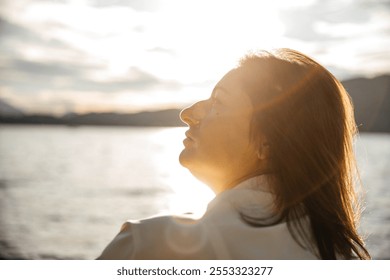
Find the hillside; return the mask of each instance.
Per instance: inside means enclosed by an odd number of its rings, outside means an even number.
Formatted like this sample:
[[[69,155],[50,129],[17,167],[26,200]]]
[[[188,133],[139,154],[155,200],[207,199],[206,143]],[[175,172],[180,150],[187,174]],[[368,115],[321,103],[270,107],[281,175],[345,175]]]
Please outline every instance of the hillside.
[[[131,126],[184,126],[179,117],[180,109],[173,109],[136,113],[132,114],[110,113],[96,113],[80,114],[70,113],[60,117],[56,117],[48,115],[24,115],[21,110],[0,100],[0,123],[17,124],[37,124],[70,125],[74,126],[83,125]],[[373,132],[390,132],[390,75],[383,75],[372,79],[364,78],[358,78],[347,80],[342,82],[344,86],[351,96],[354,104],[356,121],[360,131]]]
[[[61,117],[56,117],[49,115],[27,115],[18,117],[10,116],[0,116],[0,123],[15,124],[39,124],[62,125],[68,125],[72,126],[87,125],[116,126],[184,126],[179,117],[180,109],[169,109],[159,111],[143,112],[131,114],[115,113],[99,113],[77,114],[73,113],[67,114]]]
[[[22,110],[15,108],[17,107],[12,106],[4,101],[0,99],[0,117],[3,116],[7,117],[11,116],[12,117],[20,117],[24,115],[22,111]]]
[[[384,75],[370,79],[364,78],[358,78],[345,81],[342,83],[351,96],[354,104],[356,121],[360,131],[385,132],[390,132],[390,75]]]

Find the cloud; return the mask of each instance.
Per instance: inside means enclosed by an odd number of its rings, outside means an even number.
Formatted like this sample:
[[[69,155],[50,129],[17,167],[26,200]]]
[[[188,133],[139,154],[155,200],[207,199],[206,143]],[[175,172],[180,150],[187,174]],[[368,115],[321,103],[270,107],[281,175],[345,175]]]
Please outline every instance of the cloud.
[[[3,36],[10,37],[17,37],[22,36],[25,38],[32,39],[36,37],[37,36],[27,29],[22,27],[19,25],[13,23],[2,17],[0,17],[0,33],[3,38]]]
[[[49,61],[52,63],[56,62],[57,64],[73,62],[88,62],[86,53],[81,50],[75,49],[65,42],[55,38],[46,37],[41,33],[37,32],[33,29],[11,21],[5,18],[0,16],[0,58],[3,62],[3,69],[6,63],[10,63],[11,60],[15,59],[14,65],[22,71],[21,63],[27,67],[33,66],[28,62],[33,60],[42,62],[44,69],[46,65],[45,61]]]
[[[88,0],[67,0],[59,1],[37,0],[3,0],[0,5],[0,76],[1,96],[19,96],[18,101],[32,104],[34,96],[43,104],[53,103],[53,110],[60,110],[62,102],[67,109],[83,102],[83,108],[88,108],[88,101],[101,109],[103,104],[113,104],[111,99],[120,100],[127,106],[134,104],[144,105],[192,102],[209,94],[210,85],[202,85],[202,81],[210,80],[212,84],[231,67],[235,65],[236,59],[250,49],[280,47],[292,47],[309,54],[341,77],[356,75],[389,72],[388,62],[390,54],[386,48],[390,42],[390,1],[334,0],[330,1],[310,0],[295,1],[277,0],[271,2],[247,1],[245,5],[240,2],[218,1],[173,1],[114,0],[110,1]]]
[[[171,89],[176,90],[181,87],[178,82],[161,80],[154,76],[135,67],[130,68],[126,76],[120,78],[108,79],[104,81],[100,81],[96,79],[88,78],[88,71],[95,70],[92,66],[88,66],[81,64],[61,64],[45,62],[37,62],[18,59],[13,59],[8,61],[5,65],[0,66],[0,72],[4,74],[0,78],[0,82],[4,85],[15,88],[20,92],[31,93],[47,90],[64,90],[82,92],[94,92],[111,93],[127,91],[127,92],[140,91],[146,91],[152,89]]]
[[[172,49],[170,49],[162,47],[153,47],[155,48],[148,49],[148,52],[154,53],[158,53],[170,55],[174,56],[177,53]]]
[[[90,91],[111,93],[116,92],[135,92],[133,91],[141,92],[148,91],[152,89],[157,90],[163,90],[167,89],[178,90],[181,86],[178,82],[172,81],[167,81],[159,79],[153,75],[142,70],[136,67],[133,67],[129,69],[127,76],[106,81],[89,80],[83,79],[79,79],[77,85],[70,89],[78,91]]]
[[[355,76],[369,76],[378,75],[389,72],[390,68],[385,62],[390,60],[390,53],[388,49],[390,42],[390,1],[372,0],[368,1],[360,0],[341,0],[321,1],[317,0],[309,5],[281,10],[279,15],[285,26],[284,36],[291,39],[295,42],[300,42],[309,49],[309,53],[333,72],[339,78],[343,79]]]
[[[25,44],[25,48],[32,44],[39,45],[45,45],[46,47],[61,48],[69,48],[69,46],[63,42],[54,39],[50,40],[44,38],[38,33],[28,28],[21,25],[8,20],[5,18],[0,16],[0,38],[1,36],[0,45],[0,50],[5,51],[12,53],[15,53],[15,44],[20,42]]]
[[[148,57],[150,62],[165,64],[168,56],[173,56],[173,50],[149,43],[147,48],[141,44],[142,34],[136,36],[131,32],[145,33],[143,14],[136,14],[129,6],[124,9],[113,7],[101,9],[83,5],[79,8],[69,6],[67,1],[56,2],[50,1],[26,1],[19,14],[15,2],[2,2],[0,14],[0,95],[28,111],[53,112],[63,112],[74,109],[107,110],[111,104],[112,109],[122,107],[114,101],[120,99],[131,110],[132,105],[152,103],[155,97],[163,98],[163,92],[176,92],[183,86],[178,82],[166,77],[162,78],[150,72],[154,67],[141,67]],[[103,18],[109,19],[110,27],[104,27]],[[86,21],[85,16],[88,16],[90,23],[86,25],[80,24]],[[141,2],[133,4],[142,10]],[[105,4],[120,5],[119,1]],[[137,31],[138,27],[143,29]]]
[[[157,10],[161,6],[162,2],[161,0],[147,0],[149,1],[141,0],[93,0],[89,2],[92,6],[96,7],[103,8],[114,6],[123,6],[130,7],[136,10],[143,11],[153,11]]]
[[[54,76],[52,77],[60,76],[79,75],[83,72],[80,70],[79,65],[63,65],[55,63],[49,63],[37,62],[20,59],[11,59],[7,66],[2,66],[2,70],[9,72],[13,71],[17,74],[25,74],[37,77],[38,76]]]
[[[332,36],[325,36],[315,30],[314,25],[318,22],[323,21],[328,22],[329,20],[334,21],[335,13],[328,8],[330,7],[323,7],[317,2],[308,7],[300,7],[287,10],[280,12],[280,16],[285,26],[285,31],[284,36],[300,40],[309,41],[320,41],[332,39]]]
[[[310,5],[292,8],[285,10],[281,10],[280,16],[285,25],[285,36],[296,39],[313,42],[319,42],[337,40],[348,37],[349,28],[344,28],[344,33],[340,33],[338,29],[329,29],[326,27],[335,26],[342,26],[347,27],[352,26],[356,26],[364,28],[364,25],[371,21],[376,12],[380,10],[385,13],[390,11],[390,5],[386,5],[387,1],[356,1],[352,6],[350,0],[332,0],[330,1],[316,1]]]
[[[57,65],[53,63],[43,63],[20,60],[12,60],[10,64],[0,66],[0,72],[5,75],[0,75],[0,96],[11,103],[27,112],[52,113],[59,115],[67,112],[110,111],[116,110],[123,111],[133,111],[144,110],[148,108],[157,109],[162,106],[169,108],[175,98],[175,94],[182,86],[174,81],[161,80],[150,74],[135,67],[130,68],[126,76],[121,78],[101,80],[88,78],[89,67],[73,65]]]

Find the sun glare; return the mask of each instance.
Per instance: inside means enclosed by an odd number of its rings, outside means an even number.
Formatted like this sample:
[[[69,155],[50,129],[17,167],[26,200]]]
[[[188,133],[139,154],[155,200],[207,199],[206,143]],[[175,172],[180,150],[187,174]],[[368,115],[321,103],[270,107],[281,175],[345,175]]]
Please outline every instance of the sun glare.
[[[91,100],[90,105],[84,104],[80,105],[90,111],[98,111],[101,106],[94,108],[95,104],[108,104],[113,112],[128,107],[128,111],[148,110],[169,105],[185,105],[206,97],[210,90],[210,84],[214,84],[230,69],[236,65],[238,59],[245,53],[253,49],[278,47],[283,45],[283,34],[285,30],[278,13],[280,8],[289,2],[283,1],[220,1],[162,1],[146,10],[140,10],[131,5],[109,5],[103,8],[91,5],[84,1],[56,2],[37,2],[23,7],[14,3],[10,6],[9,17],[15,22],[29,28],[47,42],[60,42],[64,45],[38,44],[28,46],[20,45],[19,51],[23,58],[37,62],[80,65],[81,79],[87,79],[93,83],[113,84],[133,78],[144,82],[143,77],[133,77],[132,69],[137,69],[155,81],[155,86],[142,88],[125,85],[121,88],[116,87],[111,94],[93,95],[101,101]],[[62,99],[61,89],[48,90],[54,98]],[[77,83],[74,89],[67,90],[70,96],[76,96],[69,91],[77,92]],[[117,99],[113,103],[112,96],[129,95]],[[72,97],[71,103],[77,104],[80,99]],[[167,88],[172,81],[177,87]],[[119,104],[117,100],[123,100],[123,104]],[[26,107],[31,107],[26,100]],[[48,110],[55,107],[48,106]],[[65,106],[60,111],[66,110]]]
[[[208,203],[215,195],[209,188],[196,179],[184,168],[179,164],[178,157],[183,147],[182,142],[186,128],[165,128],[152,135],[152,141],[160,145],[160,149],[157,156],[153,158],[153,160],[160,170],[162,181],[171,189],[173,193],[170,197],[170,205],[169,212],[174,213],[185,213],[190,212],[196,215],[201,215],[206,209]]]

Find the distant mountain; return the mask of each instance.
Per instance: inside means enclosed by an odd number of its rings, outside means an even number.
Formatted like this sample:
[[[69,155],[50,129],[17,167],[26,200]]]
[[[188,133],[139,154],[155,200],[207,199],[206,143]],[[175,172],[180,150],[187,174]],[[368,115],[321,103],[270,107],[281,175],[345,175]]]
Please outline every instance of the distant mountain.
[[[360,131],[385,132],[390,132],[390,75],[383,75],[371,79],[365,78],[358,78],[345,81],[342,83],[352,98],[354,106],[356,122]]]
[[[63,125],[77,126],[82,125],[93,125],[116,126],[184,126],[184,123],[180,119],[179,115],[180,111],[179,109],[169,109],[167,110],[135,113],[131,114],[113,113],[97,113],[79,114],[73,113],[67,114],[61,117],[56,117],[49,115],[29,115],[17,117],[9,116],[0,116],[0,123],[17,124],[40,124]]]
[[[184,125],[181,121],[179,116],[180,110],[178,109],[170,109],[166,110],[154,111],[147,112],[143,112],[130,114],[110,113],[99,113],[77,114],[69,114],[61,118],[63,122],[69,125],[103,125],[126,126],[180,126]]]
[[[0,99],[0,116],[1,116],[20,117],[24,115],[23,111],[12,106],[4,101]]]
[[[119,126],[184,126],[179,117],[180,109],[172,109],[129,114],[113,113],[96,113],[80,114],[70,113],[60,117],[56,117],[48,115],[23,115],[22,111],[0,100],[0,123],[7,123],[14,124],[18,123],[25,124],[56,124],[76,126],[81,125],[96,125]],[[359,78],[348,80],[342,82],[344,86],[351,96],[354,104],[356,121],[360,131],[375,132],[390,132],[390,75],[383,75],[372,79],[364,78]]]

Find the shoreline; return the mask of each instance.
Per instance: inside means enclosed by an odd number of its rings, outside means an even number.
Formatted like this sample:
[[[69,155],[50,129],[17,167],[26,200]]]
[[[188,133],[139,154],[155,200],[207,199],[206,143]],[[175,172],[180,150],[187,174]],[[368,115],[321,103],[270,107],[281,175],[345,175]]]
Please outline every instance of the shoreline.
[[[0,240],[0,260],[27,260],[21,254],[17,252],[17,250],[6,241],[1,239]]]

